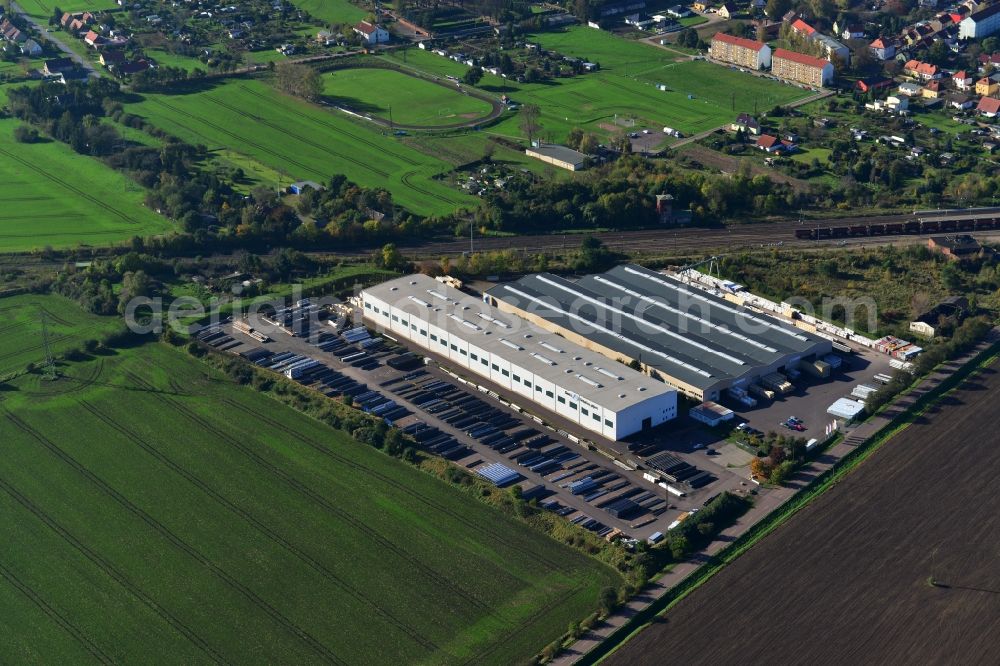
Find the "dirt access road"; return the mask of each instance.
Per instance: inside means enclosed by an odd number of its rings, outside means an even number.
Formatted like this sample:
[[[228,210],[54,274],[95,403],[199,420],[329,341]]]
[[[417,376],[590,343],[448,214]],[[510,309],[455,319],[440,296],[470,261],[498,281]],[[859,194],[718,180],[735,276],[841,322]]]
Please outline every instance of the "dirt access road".
[[[838,665],[846,663],[997,664],[1000,618],[1000,499],[994,491],[1000,463],[1000,434],[988,426],[995,415],[996,393],[1000,388],[999,362],[969,380],[884,446],[856,470],[615,653],[606,664],[710,663],[723,665],[785,662]]]

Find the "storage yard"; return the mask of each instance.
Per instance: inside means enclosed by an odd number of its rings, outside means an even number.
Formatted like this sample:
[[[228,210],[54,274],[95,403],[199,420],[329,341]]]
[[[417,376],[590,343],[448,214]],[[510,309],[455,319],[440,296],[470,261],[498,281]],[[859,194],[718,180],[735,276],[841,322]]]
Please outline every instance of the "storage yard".
[[[802,510],[780,529],[732,563],[612,655],[606,664],[718,663],[778,663],[794,653],[796,662],[837,665],[857,661],[859,654],[871,663],[995,663],[1000,616],[996,609],[1000,580],[995,564],[1000,541],[996,527],[1000,506],[996,493],[988,492],[1000,467],[1000,440],[983,429],[983,422],[995,413],[995,391],[1000,390],[1000,376],[995,363],[883,446],[874,456]]]
[[[574,282],[549,274],[535,274],[487,291],[488,302],[612,359],[635,360],[696,401],[718,401],[725,389],[735,388],[742,395],[759,383],[766,389],[786,393],[792,387],[779,372],[789,369],[797,373],[801,362],[815,361],[832,350],[831,341],[808,333],[773,318],[741,308],[716,295],[690,287],[673,277],[634,265],[625,265]]]

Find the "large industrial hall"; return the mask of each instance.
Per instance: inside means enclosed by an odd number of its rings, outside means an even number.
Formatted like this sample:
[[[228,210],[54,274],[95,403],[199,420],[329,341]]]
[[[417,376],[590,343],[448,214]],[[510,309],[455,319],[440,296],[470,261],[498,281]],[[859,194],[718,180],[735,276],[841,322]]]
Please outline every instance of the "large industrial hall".
[[[677,416],[677,392],[670,386],[515,316],[501,311],[476,298],[424,275],[411,275],[368,288],[360,296],[365,320],[394,337],[407,340],[420,347],[448,359],[451,363],[489,379],[493,383],[545,408],[582,427],[614,441],[661,424]]]
[[[832,341],[809,333],[777,319],[734,304],[703,290],[690,288],[676,278],[635,265],[621,265],[601,274],[587,276],[575,282],[550,274],[536,274],[489,289],[484,298],[499,309],[522,317],[573,342],[613,359],[634,360],[694,400],[718,400],[723,389],[742,389],[771,373],[798,368],[801,361],[816,360],[831,352]]]

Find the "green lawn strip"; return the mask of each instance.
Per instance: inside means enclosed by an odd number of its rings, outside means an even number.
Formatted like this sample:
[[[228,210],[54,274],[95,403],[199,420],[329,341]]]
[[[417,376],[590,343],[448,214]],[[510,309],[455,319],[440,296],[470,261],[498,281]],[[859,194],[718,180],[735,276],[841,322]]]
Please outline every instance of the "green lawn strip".
[[[639,632],[655,618],[667,611],[733,561],[852,471],[894,436],[912,423],[943,397],[958,387],[970,375],[994,362],[1000,355],[1000,343],[996,343],[980,353],[935,388],[922,396],[902,414],[813,480],[809,485],[737,538],[668,592],[638,613],[577,662],[584,666],[598,663]]]
[[[351,664],[370,659],[408,663],[512,663],[526,659],[593,609],[600,588],[619,582],[616,573],[434,478],[230,380],[179,351],[158,343],[67,366],[65,379],[49,383],[32,374],[15,380],[0,406],[16,423],[9,453],[0,464],[0,484],[28,498],[39,514],[25,510],[0,491],[0,519],[17,548],[0,554],[0,562],[47,599],[99,649],[119,661],[142,661],[151,654],[174,654],[184,662],[205,661],[205,648],[233,662],[312,662],[327,659],[326,651]],[[42,516],[47,516],[100,558],[97,563],[83,555],[70,538],[57,538]],[[45,650],[72,655],[79,641],[66,631]],[[9,642],[0,642],[0,661],[11,661],[6,645],[23,645],[26,622],[18,622]],[[187,626],[197,641],[177,629]],[[153,599],[158,612],[140,600]]]

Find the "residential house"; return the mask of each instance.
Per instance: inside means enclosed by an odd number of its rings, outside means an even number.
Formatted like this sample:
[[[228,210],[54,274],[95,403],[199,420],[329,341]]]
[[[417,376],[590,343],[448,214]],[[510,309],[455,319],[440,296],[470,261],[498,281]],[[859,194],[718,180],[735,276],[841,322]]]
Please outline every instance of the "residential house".
[[[906,75],[926,81],[939,78],[943,75],[940,69],[935,65],[912,59],[905,63],[903,71]]]
[[[741,113],[734,122],[730,125],[730,129],[735,132],[740,130],[746,134],[757,136],[761,133],[761,127],[759,122],[747,113]]]
[[[85,27],[91,23],[95,18],[93,14],[89,12],[79,12],[71,13],[67,12],[62,14],[60,21],[61,27],[75,33],[81,27]]]
[[[101,35],[94,31],[90,30],[84,35],[83,41],[89,46],[96,48],[105,40]]]
[[[23,32],[7,20],[4,19],[2,31],[3,38],[8,41],[16,44],[26,42],[28,38]]]
[[[840,23],[835,22],[833,28],[834,34],[845,40],[865,39],[865,29],[860,23],[848,23],[845,21]]]
[[[974,99],[964,94],[956,92],[949,94],[946,98],[946,104],[951,108],[959,110],[965,110],[973,108],[975,105]]]
[[[941,95],[942,89],[940,80],[931,80],[922,87],[921,92],[921,97],[928,99],[936,99]]]
[[[710,50],[711,57],[717,60],[757,70],[769,67],[772,63],[772,57],[771,48],[766,44],[752,40],[738,37],[720,32],[715,35],[712,40]]]
[[[816,87],[822,87],[827,83],[833,80],[834,70],[832,63],[827,60],[783,49],[776,49],[772,56],[772,74],[778,78],[797,82]]]
[[[1000,53],[995,53],[991,55],[981,54],[979,57],[979,71],[984,71],[987,66],[992,66],[995,68],[1000,68]]]
[[[906,115],[908,111],[909,98],[902,96],[890,96],[884,100],[876,100],[870,103],[865,103],[865,108],[869,110],[881,113],[891,113],[901,115]],[[857,135],[854,140],[862,140]]]
[[[902,115],[906,115],[908,112],[909,99],[910,98],[890,95],[885,101],[886,110],[891,113]]]
[[[877,59],[884,61],[894,58],[896,54],[896,46],[894,42],[888,38],[879,37],[870,43],[869,48]]]
[[[323,46],[330,46],[337,43],[331,30],[321,30],[317,32],[316,39],[317,43]],[[418,48],[424,49],[428,48],[424,41],[418,44]]]
[[[851,52],[847,46],[833,38],[827,35],[817,32],[813,37],[813,41],[819,44],[823,50],[825,57],[830,60],[837,59],[849,64]]]
[[[903,82],[897,89],[898,94],[903,95],[908,97],[919,96],[923,88],[918,84],[910,82]]]
[[[389,34],[386,29],[378,25],[366,21],[362,21],[354,26],[354,32],[361,36],[363,41],[367,44],[372,45],[380,43],[384,43],[389,41]]]
[[[122,64],[126,61],[125,53],[120,50],[103,50],[99,59],[101,65],[108,67]]]
[[[1000,113],[1000,99],[988,97],[983,97],[980,100],[976,110],[981,115],[988,118],[997,118]]]
[[[22,54],[31,57],[39,57],[43,52],[42,47],[34,40],[28,39],[20,47]]]
[[[778,137],[771,135],[764,134],[758,138],[755,145],[760,149],[768,153],[776,153],[780,152],[784,149],[784,145]]]
[[[952,75],[952,84],[955,89],[964,92],[973,89],[973,78],[964,70],[956,72]]]
[[[133,75],[147,70],[152,68],[152,64],[148,60],[142,59],[143,60],[131,61],[127,61],[115,67],[115,71],[119,77],[123,77]]]
[[[731,2],[725,2],[718,8],[717,14],[727,20],[735,17],[738,12],[736,5]]]
[[[810,40],[817,33],[816,29],[808,24],[799,17],[792,22],[791,27],[794,32]]]
[[[959,39],[981,39],[1000,31],[1000,1],[986,8],[976,11],[963,19],[959,25]]]
[[[856,87],[860,92],[864,93],[892,87],[895,82],[891,79],[883,77],[873,78],[859,79],[856,83]]]
[[[983,77],[975,83],[975,94],[985,97],[992,97],[997,95],[1000,90],[1000,85],[994,80],[987,77]]]
[[[59,58],[46,60],[44,65],[42,71],[45,76],[56,76],[60,74],[74,69],[75,65],[72,59],[68,57]]]
[[[699,0],[690,5],[695,12],[704,13],[712,6],[711,3],[706,0]]]
[[[692,14],[691,10],[686,7],[682,5],[675,5],[667,9],[667,14],[674,18],[683,18],[691,16]]]

